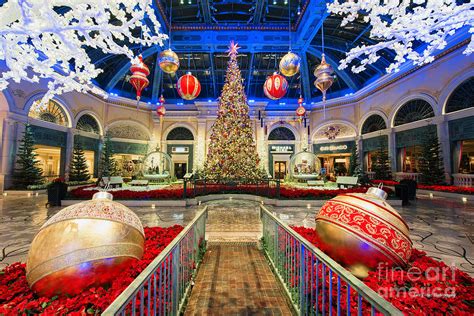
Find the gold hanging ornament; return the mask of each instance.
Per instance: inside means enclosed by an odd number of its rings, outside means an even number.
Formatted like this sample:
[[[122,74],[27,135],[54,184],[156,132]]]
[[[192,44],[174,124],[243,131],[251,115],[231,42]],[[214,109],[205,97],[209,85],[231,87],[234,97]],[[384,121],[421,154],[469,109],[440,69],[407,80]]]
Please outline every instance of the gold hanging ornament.
[[[316,79],[314,82],[315,87],[319,89],[322,93],[323,97],[324,114],[325,116],[325,110],[326,92],[332,85],[334,81],[333,73],[334,71],[332,67],[326,62],[325,57],[325,53],[322,54],[321,63],[315,68],[314,73]]]

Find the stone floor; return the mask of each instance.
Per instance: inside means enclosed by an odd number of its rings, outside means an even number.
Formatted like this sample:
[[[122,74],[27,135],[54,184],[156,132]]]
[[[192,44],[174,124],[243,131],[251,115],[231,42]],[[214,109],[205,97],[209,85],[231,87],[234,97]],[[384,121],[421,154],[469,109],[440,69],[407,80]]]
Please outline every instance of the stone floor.
[[[474,276],[474,204],[454,201],[444,198],[436,199],[420,199],[408,207],[397,207],[401,214],[407,221],[411,229],[411,236],[416,247],[423,250],[436,259],[443,260],[448,264],[453,264]],[[13,197],[9,196],[0,198],[0,268],[15,261],[25,261],[29,245],[34,236],[44,222],[58,211],[59,207],[45,208],[46,197]],[[258,206],[252,202],[235,199],[209,202],[210,206],[207,231],[209,240],[220,241],[250,241],[258,239],[261,233],[261,226],[258,215]],[[196,207],[181,208],[177,207],[155,208],[132,208],[138,215],[145,226],[169,226],[175,224],[186,225],[193,217],[197,209]],[[303,225],[309,227],[314,227],[314,216],[317,210],[313,208],[286,208],[271,208],[281,219],[291,225]]]
[[[257,248],[257,242],[227,242],[210,242],[197,276],[186,310],[184,315],[292,315],[283,289],[273,274],[262,252]]]

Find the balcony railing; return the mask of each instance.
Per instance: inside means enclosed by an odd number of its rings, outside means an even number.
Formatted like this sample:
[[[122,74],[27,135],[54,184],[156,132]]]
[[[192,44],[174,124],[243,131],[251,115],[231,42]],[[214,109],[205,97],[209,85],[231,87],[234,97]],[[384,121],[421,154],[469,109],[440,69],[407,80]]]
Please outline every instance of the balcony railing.
[[[452,174],[453,178],[453,182],[455,186],[470,187],[474,186],[473,185],[474,178],[474,174],[464,174],[458,173],[456,174]]]
[[[395,173],[394,174],[394,178],[396,181],[407,180],[413,180],[419,182],[421,174],[422,173],[415,173],[401,172],[397,172]]]
[[[386,315],[404,315],[400,311],[333,260],[298,234],[265,208],[260,206],[263,225],[263,240],[264,250],[273,268],[280,280],[284,285],[296,311],[301,315],[350,315],[351,313],[359,315],[375,315],[379,313]]]
[[[205,251],[205,227],[207,216],[207,205],[184,229],[148,266],[111,304],[102,315],[179,315],[182,311],[187,296],[191,288],[195,272]]]

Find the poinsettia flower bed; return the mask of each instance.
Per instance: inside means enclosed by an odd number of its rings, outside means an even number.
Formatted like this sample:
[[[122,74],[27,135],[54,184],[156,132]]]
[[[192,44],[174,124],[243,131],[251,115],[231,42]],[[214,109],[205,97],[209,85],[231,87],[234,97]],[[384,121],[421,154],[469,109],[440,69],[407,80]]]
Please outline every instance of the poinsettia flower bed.
[[[107,308],[115,299],[159,254],[184,228],[179,225],[175,225],[167,228],[155,227],[145,227],[145,250],[142,259],[135,262],[120,274],[112,283],[105,287],[90,288],[75,296],[56,296],[49,298],[36,295],[29,287],[26,280],[25,264],[20,262],[10,265],[0,272],[0,315],[23,315],[40,314],[38,313],[53,315],[74,315],[99,314]]]
[[[474,315],[474,279],[467,274],[453,267],[448,267],[445,263],[437,261],[427,256],[425,252],[413,248],[408,267],[404,269],[398,268],[390,268],[384,265],[375,271],[369,272],[369,276],[363,280],[365,284],[378,293],[393,305],[407,315]],[[302,227],[293,227],[291,228],[317,247],[324,251],[315,229]],[[356,314],[358,305],[356,293],[351,288],[351,299],[350,306],[352,313]],[[326,289],[331,281],[333,285],[333,289],[337,287],[337,278],[333,277],[332,281],[326,280]],[[341,297],[347,297],[347,288],[344,284],[341,288]],[[335,292],[332,302],[338,301]],[[335,315],[337,311],[335,304],[332,308]],[[342,305],[344,314],[347,307]],[[322,307],[321,300],[317,306]],[[321,270],[317,274],[321,277]],[[312,282],[313,286],[317,282]]]
[[[345,189],[305,189],[282,185],[280,188],[280,198],[287,199],[330,199],[340,194],[351,193],[365,193],[369,187],[357,187]],[[183,187],[179,185],[175,185],[164,188],[146,191],[134,191],[126,189],[112,192],[115,200],[171,200],[182,199],[184,191]],[[207,183],[205,186],[205,194],[250,194],[264,196],[275,197],[277,192],[275,187],[269,187],[265,185],[241,184],[237,185],[211,184]],[[72,198],[81,199],[91,199],[94,194],[99,191],[96,189],[91,189],[91,185],[71,190],[69,193]],[[186,197],[194,197],[194,189],[188,188],[186,192]],[[390,194],[394,191],[384,187],[383,189]],[[204,185],[198,189],[197,193],[204,189]]]
[[[431,185],[417,184],[417,189],[436,191],[443,192],[451,193],[466,194],[474,194],[474,188],[470,187],[463,187],[448,185]],[[391,180],[372,180],[372,184],[377,184],[382,183],[383,185],[392,186],[399,184],[399,182]]]

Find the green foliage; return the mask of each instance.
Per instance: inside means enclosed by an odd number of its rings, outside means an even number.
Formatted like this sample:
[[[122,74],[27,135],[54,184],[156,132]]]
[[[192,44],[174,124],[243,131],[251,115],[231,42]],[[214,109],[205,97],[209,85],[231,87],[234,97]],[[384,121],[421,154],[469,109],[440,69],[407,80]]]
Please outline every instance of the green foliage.
[[[442,152],[440,144],[437,137],[436,133],[428,133],[423,140],[421,156],[418,166],[421,174],[420,182],[424,184],[431,185],[437,185],[445,183],[445,174],[444,170]]]
[[[388,148],[384,147],[381,142],[378,150],[376,154],[372,156],[372,169],[375,173],[374,179],[379,180],[391,180],[392,178],[391,168],[390,163],[390,159],[388,153]]]
[[[358,183],[362,185],[370,184],[369,183],[370,181],[367,174],[364,171],[360,163],[359,152],[355,145],[352,149],[350,158],[349,171],[349,175],[352,176],[357,176],[358,178]]]
[[[105,139],[103,144],[99,170],[100,170],[99,174],[101,178],[106,177],[114,176],[117,174],[117,170],[116,163],[113,157],[114,151],[113,153],[112,143],[109,135],[105,135]]]
[[[42,169],[38,166],[39,162],[36,158],[38,155],[34,151],[34,147],[35,143],[30,124],[26,124],[22,139],[20,142],[20,146],[17,155],[16,167],[13,174],[13,184],[15,188],[25,189],[29,186],[40,185],[45,181],[42,174]]]
[[[73,155],[70,168],[69,179],[71,181],[86,181],[90,179],[89,171],[87,166],[87,162],[85,157],[84,152],[80,143],[76,143],[74,148]]]

